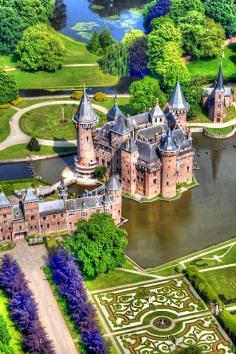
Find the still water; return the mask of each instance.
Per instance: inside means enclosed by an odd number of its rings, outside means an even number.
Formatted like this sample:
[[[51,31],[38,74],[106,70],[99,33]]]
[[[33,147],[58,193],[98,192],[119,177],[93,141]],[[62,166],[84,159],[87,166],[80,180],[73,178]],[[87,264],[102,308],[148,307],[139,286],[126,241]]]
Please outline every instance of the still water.
[[[125,33],[133,29],[143,29],[143,25],[142,8],[146,2],[146,0],[65,0],[62,2],[61,0],[57,0],[55,10],[55,14],[54,27],[61,32],[74,38],[80,40],[87,42],[90,38],[92,33],[95,31],[99,31],[106,27],[110,29],[115,39],[121,40]]]
[[[236,136],[226,140],[214,140],[198,135],[194,135],[194,144],[197,154],[196,159],[199,169],[195,173],[200,186],[184,194],[180,200],[171,203],[159,202],[141,204],[123,198],[123,216],[129,220],[124,227],[129,233],[129,241],[127,254],[143,267],[152,267],[188,254],[232,237],[236,235]],[[73,157],[34,162],[38,174],[54,182],[58,180],[58,175],[65,166],[73,162]]]

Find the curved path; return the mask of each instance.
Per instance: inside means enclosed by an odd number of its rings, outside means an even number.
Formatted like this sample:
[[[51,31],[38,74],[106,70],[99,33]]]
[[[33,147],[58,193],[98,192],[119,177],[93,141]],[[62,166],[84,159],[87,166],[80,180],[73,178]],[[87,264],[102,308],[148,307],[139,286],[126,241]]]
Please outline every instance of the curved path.
[[[28,143],[31,137],[22,132],[19,125],[20,119],[25,113],[35,109],[47,106],[54,105],[74,104],[79,105],[79,101],[63,100],[61,101],[53,101],[41,102],[22,109],[17,110],[17,111],[12,117],[10,121],[10,133],[8,137],[0,144],[0,150],[4,149],[17,144],[23,144]],[[71,147],[76,145],[76,140],[64,141],[59,141],[39,139],[38,140],[41,146],[42,145],[56,147]],[[93,108],[107,115],[108,110],[100,105],[92,104]]]

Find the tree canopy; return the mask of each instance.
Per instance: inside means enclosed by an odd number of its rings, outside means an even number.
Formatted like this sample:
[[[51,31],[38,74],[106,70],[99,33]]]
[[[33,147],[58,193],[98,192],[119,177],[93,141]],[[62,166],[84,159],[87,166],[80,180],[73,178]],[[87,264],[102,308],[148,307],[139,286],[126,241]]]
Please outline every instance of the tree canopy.
[[[181,18],[185,16],[186,12],[194,10],[200,13],[204,13],[205,11],[203,4],[201,0],[172,0],[172,5],[170,10],[169,15],[173,20],[174,22],[178,24],[180,21],[181,23]]]
[[[87,278],[93,278],[99,274],[115,269],[117,266],[121,266],[125,261],[125,256],[124,251],[127,244],[127,232],[117,227],[109,214],[102,213],[97,215],[97,213],[92,215],[89,221],[81,220],[78,222],[77,233],[72,237],[64,239],[64,245],[74,256],[78,262],[83,275]]]
[[[134,82],[130,85],[129,90],[130,96],[131,94],[130,101],[130,105],[134,113],[141,113],[147,111],[152,108],[156,105],[157,99],[159,100],[160,106],[164,106],[166,102],[166,98],[165,94],[161,90],[158,82],[156,79],[146,76],[144,79]]]
[[[44,24],[37,24],[37,25],[30,27],[24,31],[23,35],[22,40],[18,43],[16,52],[20,59],[19,63],[19,67],[24,70],[29,71],[37,71],[39,70],[54,71],[59,68],[63,64],[66,52],[62,41],[54,30]]]
[[[13,75],[9,73],[3,72],[5,71],[0,70],[0,104],[4,104],[12,101],[17,98],[18,94],[18,92],[15,79]]]
[[[133,44],[133,45],[130,50],[130,74],[132,77],[136,77],[143,78],[144,76],[147,72],[147,64],[148,60],[147,55],[147,38],[145,37],[140,37],[142,38],[137,38]]]
[[[129,75],[130,69],[130,61],[129,50],[126,45],[125,46],[122,42],[120,43],[115,43],[108,47],[106,50],[104,55],[99,62],[101,66],[101,67],[105,73],[108,73],[114,76],[119,76],[124,77]]]
[[[129,48],[131,48],[134,44],[137,38],[143,38],[145,36],[143,31],[135,29],[130,30],[132,31],[126,33],[121,42]]]
[[[151,26],[150,25],[152,20],[159,17],[164,16],[170,11],[171,5],[171,0],[155,0],[157,1],[152,1],[147,5],[145,17],[144,21],[144,25],[148,32],[151,30]]]

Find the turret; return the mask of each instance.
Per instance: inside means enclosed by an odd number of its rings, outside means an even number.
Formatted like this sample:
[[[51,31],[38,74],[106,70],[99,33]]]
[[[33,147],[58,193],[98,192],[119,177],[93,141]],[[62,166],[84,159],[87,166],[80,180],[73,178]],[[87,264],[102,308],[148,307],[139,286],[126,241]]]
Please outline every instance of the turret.
[[[35,233],[39,234],[41,231],[40,225],[39,208],[39,202],[38,198],[31,189],[27,189],[25,194],[22,200],[25,221],[28,222],[29,229],[27,234],[31,234]]]
[[[116,121],[119,116],[123,115],[123,114],[120,109],[118,105],[117,99],[117,95],[115,95],[114,104],[114,106],[108,111],[107,116],[107,120],[110,121]]]
[[[222,64],[221,62],[219,69],[217,80],[214,88],[212,92],[208,104],[209,102],[209,115],[211,119],[212,119],[214,123],[222,123],[224,119],[225,115],[225,93],[223,75],[223,71]]]
[[[121,164],[123,167],[121,170],[122,190],[127,193],[134,195],[136,192],[137,173],[136,166],[136,162],[139,155],[138,148],[138,147],[135,142],[130,136],[122,145],[121,148]]]
[[[163,124],[165,121],[165,117],[164,113],[160,107],[159,104],[159,100],[157,100],[156,105],[150,113],[151,123],[154,125]]]
[[[83,96],[77,111],[73,119],[74,124],[75,122],[77,133],[77,156],[75,162],[76,174],[81,177],[92,177],[96,166],[95,148],[93,142],[93,132],[96,126],[98,121],[98,117],[93,109],[88,96],[84,88]]]
[[[4,241],[11,240],[12,232],[13,208],[13,204],[9,198],[3,193],[5,192],[0,192],[0,241]]]
[[[168,103],[168,108],[174,112],[177,120],[184,129],[186,127],[187,115],[187,111],[188,113],[190,107],[185,98],[180,85],[179,80],[176,85]]]
[[[167,198],[171,198],[176,196],[177,174],[177,154],[179,150],[178,146],[173,138],[171,129],[169,128],[166,135],[163,138],[162,136],[159,148],[161,153],[162,167],[162,195]]]
[[[107,183],[105,187],[106,196],[112,198],[113,202],[112,203],[112,207],[110,211],[112,215],[113,218],[117,224],[120,223],[121,219],[122,199],[122,188],[118,178],[113,175]]]

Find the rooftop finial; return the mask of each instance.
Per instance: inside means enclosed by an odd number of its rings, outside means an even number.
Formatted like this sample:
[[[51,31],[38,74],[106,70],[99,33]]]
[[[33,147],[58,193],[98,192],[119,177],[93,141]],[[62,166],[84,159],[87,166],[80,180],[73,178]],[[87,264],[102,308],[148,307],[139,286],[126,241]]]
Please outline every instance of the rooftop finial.
[[[224,89],[224,84],[223,73],[223,69],[222,60],[221,60],[219,68],[217,80],[215,88],[215,90],[219,91],[223,91]]]

